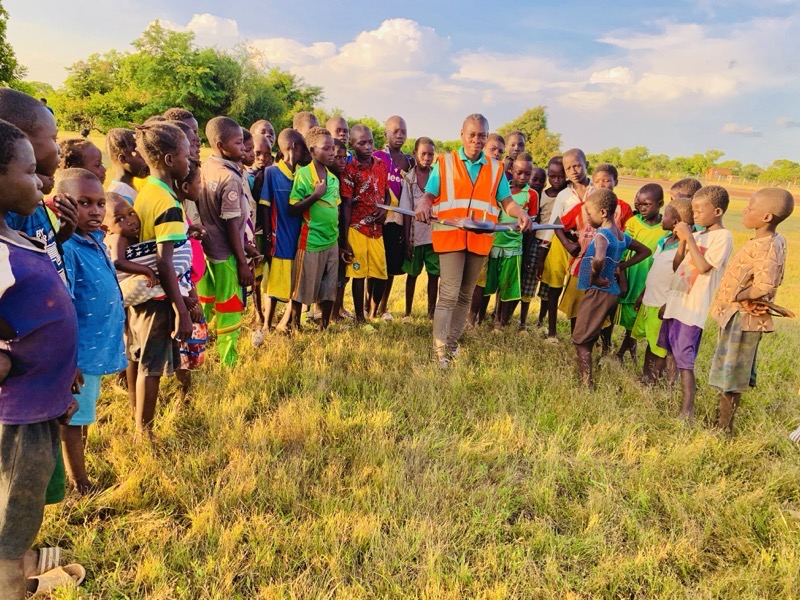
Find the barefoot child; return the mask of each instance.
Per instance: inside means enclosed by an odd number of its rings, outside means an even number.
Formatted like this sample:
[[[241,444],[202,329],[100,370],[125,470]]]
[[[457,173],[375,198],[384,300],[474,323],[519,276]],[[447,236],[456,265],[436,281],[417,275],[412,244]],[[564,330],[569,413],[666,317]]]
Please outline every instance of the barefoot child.
[[[507,153],[504,162],[507,177],[511,182],[512,174],[513,164],[517,157],[526,151],[526,141],[525,136],[521,131],[515,130],[505,135],[505,146]]]
[[[337,296],[335,300],[331,317],[332,321],[338,321],[342,319],[348,319],[352,320],[354,316],[343,308],[343,304],[347,284],[349,280],[346,276],[347,263],[344,256],[340,255],[338,271]],[[341,178],[351,157],[347,149],[346,144],[333,133],[332,134],[334,142],[334,162],[330,170],[337,178],[341,183]],[[342,221],[342,205],[340,202],[339,209],[339,213],[340,225]],[[341,132],[341,126],[335,126],[334,131]],[[331,120],[329,120],[327,129],[331,133]],[[344,129],[348,136],[349,138],[349,129]],[[340,117],[346,128],[346,121]]]
[[[535,295],[538,282],[535,269],[538,259],[540,244],[534,233],[523,237],[523,264],[521,274],[521,297],[520,320],[520,331],[525,331],[527,327],[527,320],[530,304]],[[534,167],[529,182],[530,188],[537,193],[537,213],[531,216],[538,224],[539,220],[538,211],[538,203],[542,196],[547,180],[547,174],[545,170],[539,167]]]
[[[718,337],[709,377],[709,384],[720,391],[719,408],[717,427],[732,434],[735,415],[743,393],[756,385],[756,355],[762,334],[774,332],[774,322],[763,301],[773,301],[777,289],[784,277],[786,257],[786,239],[776,231],[778,225],[792,214],[795,200],[788,191],[777,188],[766,188],[755,193],[743,211],[742,222],[746,228],[754,230],[755,234],[732,258],[722,278],[710,313],[719,325]]]
[[[696,389],[694,368],[701,338],[712,302],[733,248],[732,234],[722,224],[723,217],[728,207],[729,199],[727,191],[720,186],[708,186],[700,189],[691,200],[695,226],[706,229],[693,234],[689,223],[679,223],[675,225],[674,231],[680,241],[673,265],[678,265],[672,279],[662,317],[663,321],[659,335],[658,345],[664,348],[673,356],[680,375],[683,396],[681,417],[693,420]]]
[[[620,230],[615,221],[614,214],[617,208],[617,198],[611,190],[601,188],[591,193],[584,204],[589,225],[596,231],[581,260],[577,290],[585,291],[579,305],[572,340],[576,348],[578,367],[583,383],[590,389],[594,388],[592,356],[593,347],[609,314],[616,304],[620,289],[614,273],[640,262],[649,256],[650,250]],[[634,254],[626,261],[621,261],[623,253],[628,247]]]
[[[96,421],[96,404],[99,397],[102,376],[119,372],[127,366],[123,341],[125,318],[122,296],[117,281],[116,272],[104,245],[102,228],[106,212],[106,199],[101,182],[93,173],[83,169],[68,168],[57,175],[56,193],[69,193],[78,204],[78,221],[75,233],[64,244],[64,258],[78,321],[78,365],[83,383],[75,398],[79,407],[69,424],[61,426],[62,446],[67,474],[79,494],[87,494],[93,487],[87,473],[84,455],[89,426]]]
[[[115,127],[109,131],[106,138],[106,148],[113,170],[111,183],[107,191],[121,194],[132,206],[138,193],[134,186],[134,179],[147,177],[147,166],[144,160],[136,151],[134,130]]]
[[[567,181],[561,156],[555,156],[548,161],[547,176],[550,186],[540,195],[539,206],[539,222],[544,223],[550,222],[554,204],[559,193],[567,187]],[[542,279],[544,261],[548,253],[547,238],[545,234],[548,230],[539,230],[535,232],[538,249],[537,260],[534,266],[535,277],[539,282],[539,289],[538,296],[540,300],[540,308],[537,323],[538,327],[543,327],[545,319],[549,313],[548,308],[548,302],[549,286]]]
[[[82,138],[66,139],[60,143],[61,153],[61,162],[59,166],[61,170],[72,168],[81,168],[90,171],[100,180],[101,184],[105,182],[106,169],[102,161],[102,153],[100,149],[91,142]]]

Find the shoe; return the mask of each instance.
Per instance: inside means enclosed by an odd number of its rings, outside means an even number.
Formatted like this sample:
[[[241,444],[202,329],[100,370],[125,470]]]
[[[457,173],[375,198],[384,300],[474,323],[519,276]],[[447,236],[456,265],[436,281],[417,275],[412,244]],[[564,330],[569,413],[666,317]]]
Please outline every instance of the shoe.
[[[440,369],[444,370],[449,368],[451,362],[451,358],[449,357],[443,357],[437,359],[437,365]]]
[[[392,321],[394,319],[393,315],[389,312],[385,312],[381,315],[381,319],[388,322],[388,321]]]
[[[257,348],[263,345],[264,339],[264,333],[262,329],[257,329],[251,332],[251,343],[253,347]]]

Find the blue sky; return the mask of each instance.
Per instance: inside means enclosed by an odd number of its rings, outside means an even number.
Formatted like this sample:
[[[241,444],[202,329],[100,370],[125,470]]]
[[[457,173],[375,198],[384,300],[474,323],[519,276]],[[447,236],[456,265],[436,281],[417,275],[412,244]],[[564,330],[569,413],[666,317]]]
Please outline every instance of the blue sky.
[[[482,111],[496,127],[536,104],[547,105],[551,130],[561,133],[564,147],[579,146],[590,152],[613,146],[645,145],[652,153],[689,154],[719,147],[729,158],[765,165],[778,158],[800,159],[800,60],[800,1],[706,0],[691,2],[565,2],[549,5],[531,2],[380,2],[307,0],[299,4],[268,1],[213,2],[180,0],[42,1],[4,0],[10,15],[8,37],[32,79],[61,84],[67,65],[94,52],[126,48],[156,18],[177,29],[195,31],[199,44],[229,47],[244,41],[261,50],[270,64],[285,68],[326,89],[324,106],[342,108],[348,116],[371,115],[381,120],[397,112],[407,118],[410,135],[450,139],[457,137],[463,115]]]

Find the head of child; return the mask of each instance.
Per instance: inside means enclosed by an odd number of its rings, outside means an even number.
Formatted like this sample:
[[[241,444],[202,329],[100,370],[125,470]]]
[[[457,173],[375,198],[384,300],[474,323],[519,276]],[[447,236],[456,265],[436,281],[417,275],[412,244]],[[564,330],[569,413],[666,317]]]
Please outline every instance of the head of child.
[[[122,128],[114,128],[109,130],[106,139],[106,145],[107,153],[112,163],[119,169],[132,177],[145,177],[148,172],[147,164],[136,150],[135,134],[133,130]]]
[[[484,150],[485,154],[494,160],[501,161],[505,152],[505,141],[504,137],[497,133],[492,133],[488,136]]]
[[[415,140],[414,149],[413,153],[418,167],[424,170],[428,170],[432,168],[433,162],[435,158],[435,145],[432,139],[423,136]]]
[[[253,167],[259,170],[262,170],[273,163],[272,148],[270,141],[265,135],[259,134],[253,134],[253,148],[254,158]]]
[[[684,222],[691,226],[694,225],[693,213],[690,199],[686,198],[676,198],[666,206],[662,220],[662,229],[666,231],[673,231],[676,224],[680,222]]]
[[[563,156],[555,156],[549,160],[547,170],[547,177],[551,188],[558,193],[567,187],[567,181],[563,163]]]
[[[205,132],[211,146],[213,154],[219,157],[235,162],[241,162],[244,156],[244,140],[243,131],[236,121],[228,117],[222,116],[212,118],[207,124]]]
[[[59,172],[57,176],[55,190],[57,194],[68,194],[76,201],[78,214],[76,232],[82,234],[97,231],[102,227],[106,213],[106,198],[101,182],[94,173],[82,168],[68,168]]]
[[[292,128],[298,131],[304,138],[311,128],[319,126],[319,122],[316,116],[311,111],[301,111],[294,115],[292,122]]]
[[[659,184],[653,183],[648,183],[641,187],[636,194],[634,201],[634,207],[645,221],[652,221],[657,219],[662,207],[664,203],[664,193],[663,189]]]
[[[335,140],[339,140],[346,146],[349,142],[349,126],[345,118],[339,115],[330,118],[326,123],[326,129],[328,130]]]
[[[59,166],[60,169],[80,168],[90,171],[103,183],[105,179],[106,171],[102,161],[102,153],[99,148],[89,141],[82,138],[74,138],[65,140],[60,143],[61,151],[61,162]]]
[[[181,180],[176,180],[174,186],[177,196],[180,201],[188,200],[196,202],[199,198],[202,185],[202,181],[200,168],[201,164],[199,160],[189,158],[189,171],[185,178]]]
[[[344,172],[346,168],[348,155],[346,146],[339,138],[333,137],[334,147],[334,162],[330,170],[338,176],[341,176]]]
[[[5,214],[10,211],[26,216],[33,214],[42,201],[42,182],[37,175],[37,164],[33,147],[21,129],[6,121],[0,119],[0,189],[4,190],[0,198],[0,219],[4,218]]]
[[[151,173],[157,176],[167,176],[173,180],[181,180],[185,178],[189,169],[189,142],[186,136],[180,128],[168,122],[155,122],[139,126],[135,131],[137,152],[145,159]]]
[[[759,231],[774,232],[779,224],[792,214],[794,207],[793,195],[784,189],[776,188],[766,188],[756,192],[750,199],[743,211],[742,218],[743,225],[747,228]]]
[[[199,127],[198,122],[191,111],[178,107],[173,107],[165,111],[163,115],[166,121],[173,122],[183,122],[188,126],[199,139]]]
[[[723,187],[715,185],[712,185],[703,187],[695,194],[691,201],[694,221],[695,226],[710,228],[717,226],[721,226],[723,217],[728,208],[729,200],[728,192]]]
[[[700,190],[702,186],[701,182],[696,179],[690,178],[685,178],[673,184],[670,189],[670,193],[671,199],[682,198],[692,199],[696,193]]]
[[[397,115],[389,117],[385,123],[386,146],[392,151],[399,152],[407,138],[407,125],[404,119]]]
[[[618,171],[613,165],[606,163],[599,163],[594,169],[592,176],[592,184],[597,189],[607,189],[613,191],[618,182]]]
[[[253,166],[255,161],[254,139],[252,134],[246,129],[242,128],[243,140],[243,155],[241,161],[243,166],[248,168]]]
[[[595,228],[599,228],[613,223],[613,218],[617,205],[617,198],[613,191],[605,188],[600,188],[593,191],[588,197],[585,203],[588,223]]]
[[[513,160],[526,150],[526,140],[524,134],[517,130],[515,130],[505,135],[507,155]]]
[[[167,121],[181,129],[186,136],[189,142],[190,153],[190,157],[199,160],[201,140],[197,132],[190,127],[185,121]]]
[[[562,158],[563,167],[566,177],[569,183],[580,185],[585,184],[587,177],[587,160],[584,152],[576,147],[563,153]]]
[[[14,125],[26,135],[33,149],[37,164],[36,171],[42,181],[42,191],[45,195],[52,190],[53,176],[60,163],[60,148],[57,141],[58,130],[54,116],[44,105],[35,98],[22,92],[9,88],[0,88],[0,118]]]
[[[350,134],[350,145],[355,155],[356,159],[362,162],[367,162],[371,159],[374,149],[374,141],[372,131],[368,126],[361,124],[357,124],[352,127]]]
[[[303,136],[296,130],[292,128],[286,128],[280,132],[277,140],[279,151],[282,157],[282,160],[293,168],[298,165],[307,164],[311,159]]]
[[[141,224],[140,220],[132,205],[122,195],[111,192],[106,192],[106,209],[104,223],[104,227],[109,234],[115,234],[134,243],[138,241]]]
[[[539,167],[533,167],[529,181],[529,186],[536,191],[540,197],[542,193],[547,180],[547,174],[545,170]]]
[[[324,128],[318,126],[311,128],[306,136],[306,142],[311,155],[312,160],[315,164],[322,165],[327,168],[332,167],[334,160],[334,147],[333,138],[328,131]]]
[[[518,189],[524,188],[529,183],[533,169],[533,160],[530,154],[524,152],[517,155],[512,164],[511,171],[511,186]]]
[[[275,144],[276,136],[273,125],[269,121],[262,119],[253,123],[250,127],[249,131],[254,137],[258,135],[264,136],[267,140],[270,153]]]

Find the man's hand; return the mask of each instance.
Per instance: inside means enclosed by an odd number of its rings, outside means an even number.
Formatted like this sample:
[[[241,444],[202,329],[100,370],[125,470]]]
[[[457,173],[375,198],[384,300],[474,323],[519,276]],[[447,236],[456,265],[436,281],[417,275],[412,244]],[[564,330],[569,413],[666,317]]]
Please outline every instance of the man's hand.
[[[248,287],[252,286],[254,279],[253,272],[246,261],[238,263],[237,267],[237,271],[239,283],[242,287]]]
[[[532,230],[532,221],[527,213],[523,211],[518,217],[518,224],[521,232],[526,232]]]
[[[692,237],[692,231],[690,227],[687,223],[683,222],[679,222],[674,226],[673,233],[682,241],[686,241]]]
[[[73,397],[69,403],[65,411],[57,420],[61,425],[68,425],[72,417],[77,411],[79,407],[79,403]]]
[[[72,236],[77,226],[78,216],[77,203],[69,194],[59,194],[54,197],[53,204],[59,216],[59,220],[60,224],[57,236],[60,242],[64,242]]]

